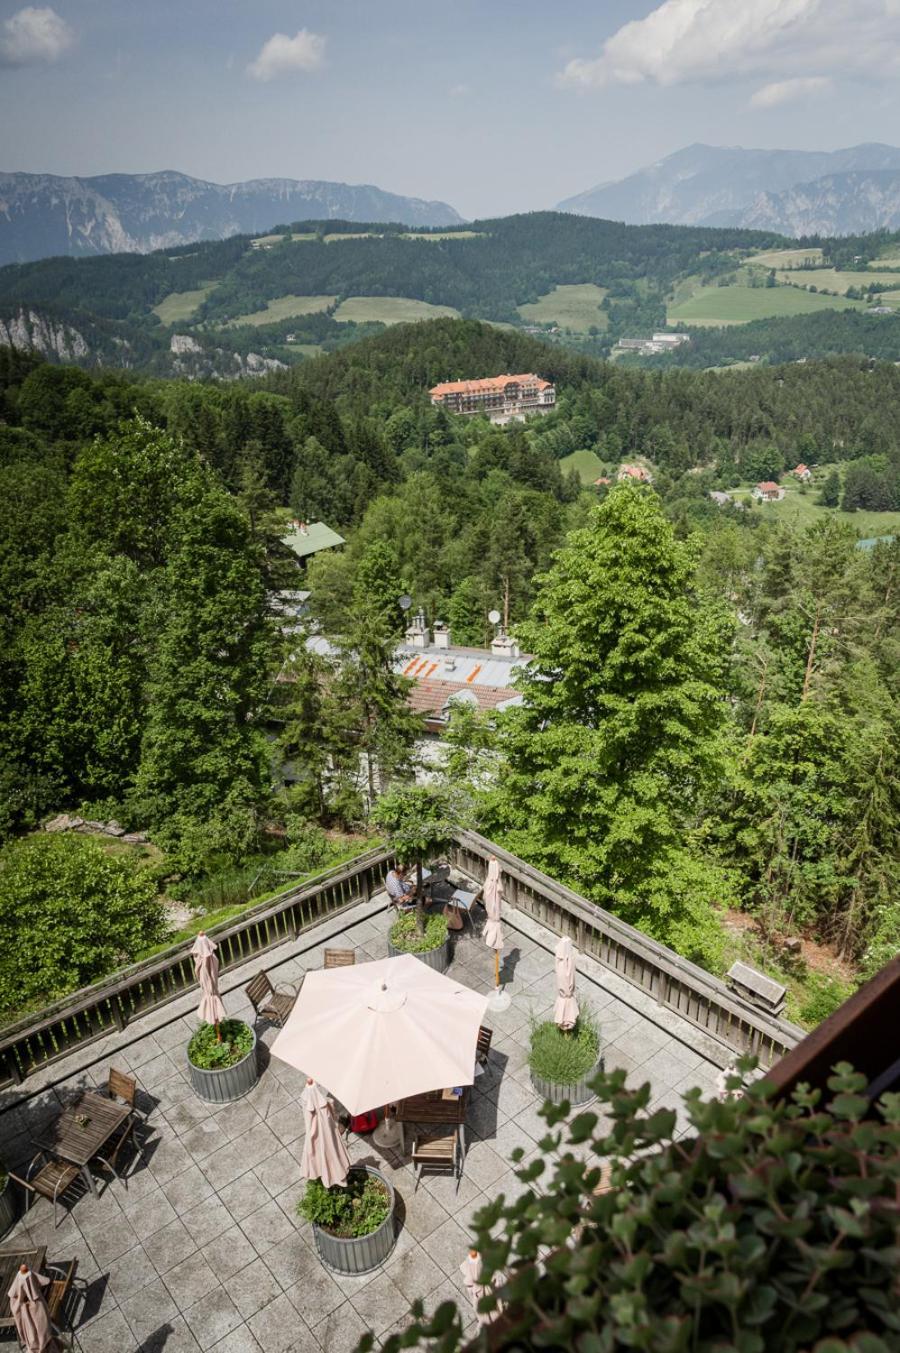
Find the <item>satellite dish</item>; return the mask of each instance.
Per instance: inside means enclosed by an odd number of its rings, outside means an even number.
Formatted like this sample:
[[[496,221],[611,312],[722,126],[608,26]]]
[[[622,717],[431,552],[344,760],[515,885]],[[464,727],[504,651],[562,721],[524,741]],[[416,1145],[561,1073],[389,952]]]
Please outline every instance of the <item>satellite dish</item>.
[[[405,594],[399,598],[399,607],[405,612],[412,606],[412,599],[409,595]]]
[[[497,624],[501,620],[500,611],[493,609],[489,612],[488,617],[489,621],[493,624]]]

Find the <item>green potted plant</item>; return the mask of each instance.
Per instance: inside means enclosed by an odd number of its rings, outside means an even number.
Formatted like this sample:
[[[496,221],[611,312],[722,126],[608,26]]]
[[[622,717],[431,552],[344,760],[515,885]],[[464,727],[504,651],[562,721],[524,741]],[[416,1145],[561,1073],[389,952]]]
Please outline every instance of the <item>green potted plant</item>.
[[[254,1030],[243,1021],[236,1019],[224,1019],[217,1025],[201,1023],[188,1044],[188,1067],[191,1084],[200,1098],[215,1103],[227,1103],[243,1097],[258,1082],[259,1074],[256,1052],[257,1039]]]
[[[541,1112],[548,1125],[539,1156],[523,1166],[521,1147],[512,1152],[525,1193],[509,1203],[501,1194],[475,1215],[475,1231],[485,1285],[502,1272],[503,1312],[478,1346],[498,1353],[553,1349],[645,1350],[649,1353],[894,1353],[900,1336],[897,1296],[897,1164],[900,1145],[900,1101],[886,1092],[874,1106],[865,1092],[867,1078],[840,1062],[822,1089],[802,1084],[782,1100],[764,1078],[724,1102],[692,1089],[683,1096],[690,1131],[682,1136],[674,1108],[648,1108],[649,1084],[628,1090],[624,1069],[598,1074],[594,1085],[603,1113],[587,1109],[566,1122],[563,1109],[546,1104]],[[444,1303],[427,1319],[419,1303],[412,1328],[383,1342],[383,1353],[414,1347],[452,1353],[468,1344],[464,1323],[453,1303]],[[743,1058],[732,1080],[734,1089],[755,1064]],[[492,1292],[483,1307],[496,1309]]]
[[[573,1028],[565,1031],[551,1020],[538,1021],[532,1018],[529,1063],[532,1085],[542,1098],[556,1104],[566,1101],[573,1106],[585,1104],[595,1096],[591,1084],[599,1065],[599,1032],[592,1011],[583,1007]]]
[[[317,1251],[323,1264],[334,1271],[348,1275],[366,1273],[384,1263],[396,1244],[394,1220],[396,1194],[389,1180],[375,1167],[361,1165],[350,1169],[346,1184],[327,1187],[318,1179],[310,1179],[296,1209],[299,1216],[311,1223]]]
[[[380,799],[373,814],[373,821],[387,833],[391,845],[400,859],[416,861],[416,910],[400,915],[392,925],[389,937],[389,952],[391,956],[409,952],[438,971],[444,971],[450,962],[450,944],[447,920],[443,915],[426,915],[423,882],[424,860],[446,851],[462,822],[465,805],[460,795],[443,786],[430,784],[425,786],[409,785],[387,794]]]

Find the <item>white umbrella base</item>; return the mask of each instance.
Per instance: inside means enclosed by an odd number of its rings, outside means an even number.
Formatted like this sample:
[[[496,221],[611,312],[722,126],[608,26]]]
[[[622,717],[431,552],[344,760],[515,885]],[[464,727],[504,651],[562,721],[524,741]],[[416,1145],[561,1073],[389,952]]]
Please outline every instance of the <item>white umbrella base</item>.
[[[402,1124],[395,1119],[384,1118],[375,1129],[372,1135],[373,1142],[382,1149],[397,1151],[402,1150],[403,1140],[403,1133]]]
[[[494,1011],[503,1011],[509,1008],[511,1004],[511,997],[504,989],[498,989],[488,998],[488,1009]]]

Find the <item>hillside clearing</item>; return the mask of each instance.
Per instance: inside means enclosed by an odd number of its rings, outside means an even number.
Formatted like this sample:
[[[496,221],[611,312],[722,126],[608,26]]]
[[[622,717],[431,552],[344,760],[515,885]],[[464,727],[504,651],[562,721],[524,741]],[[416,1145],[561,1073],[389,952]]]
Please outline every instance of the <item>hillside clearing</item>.
[[[335,304],[337,297],[328,295],[310,296],[300,296],[288,294],[271,300],[264,309],[237,317],[230,321],[228,327],[251,325],[258,326],[278,322],[286,319],[325,311]]]
[[[608,323],[608,315],[599,308],[607,293],[605,289],[593,284],[568,284],[557,286],[533,303],[517,306],[518,313],[528,322],[541,324],[556,323],[559,327],[587,333],[591,326],[604,330]]]
[[[872,284],[882,284],[886,286],[897,286],[900,282],[900,273],[869,271],[864,273],[853,271],[841,271],[830,268],[819,268],[800,273],[794,272],[776,272],[777,281],[790,283],[795,286],[813,286],[843,295],[851,288],[867,287]]]
[[[593,450],[583,449],[572,452],[560,460],[560,467],[564,474],[569,474],[573,469],[577,471],[582,483],[587,486],[592,484],[604,474],[604,464]]]
[[[801,529],[805,528],[824,518],[835,519],[856,529],[864,539],[900,533],[900,511],[884,512],[861,510],[846,512],[825,507],[817,502],[818,492],[813,488],[802,494],[799,488],[785,483],[786,495],[780,502],[752,504],[751,511],[760,513],[762,517]],[[735,500],[750,503],[751,499],[751,488],[729,490]]]
[[[485,232],[466,230],[448,230],[425,233],[405,232],[400,238],[419,240],[436,241],[481,238],[485,238]]]
[[[340,304],[334,314],[334,319],[339,322],[395,324],[441,318],[459,318],[459,311],[451,307],[434,305],[416,299],[400,297],[356,296],[348,298]]]
[[[195,290],[169,293],[152,311],[166,325],[181,323],[192,317],[209,294],[219,283],[210,282]]]
[[[769,268],[799,268],[807,264],[818,266],[823,263],[823,252],[821,248],[805,248],[765,251],[755,255],[748,256],[745,261],[749,265],[759,266]]]
[[[812,313],[827,309],[864,309],[863,303],[843,298],[808,292],[791,286],[759,287],[738,286],[708,286],[699,288],[692,296],[672,302],[667,308],[667,320],[669,324],[685,324],[716,327],[740,324],[760,319]]]

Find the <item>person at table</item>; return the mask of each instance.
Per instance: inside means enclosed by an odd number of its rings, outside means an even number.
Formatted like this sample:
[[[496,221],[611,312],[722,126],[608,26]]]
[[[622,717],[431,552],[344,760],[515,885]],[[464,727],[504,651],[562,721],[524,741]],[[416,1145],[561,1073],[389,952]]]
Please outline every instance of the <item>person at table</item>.
[[[414,905],[415,895],[415,883],[407,879],[407,867],[399,863],[387,873],[385,884],[390,900],[390,905],[405,909]]]

